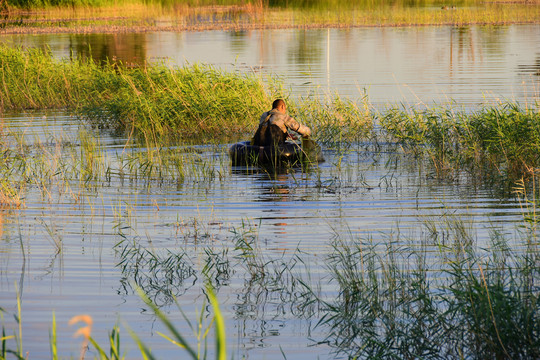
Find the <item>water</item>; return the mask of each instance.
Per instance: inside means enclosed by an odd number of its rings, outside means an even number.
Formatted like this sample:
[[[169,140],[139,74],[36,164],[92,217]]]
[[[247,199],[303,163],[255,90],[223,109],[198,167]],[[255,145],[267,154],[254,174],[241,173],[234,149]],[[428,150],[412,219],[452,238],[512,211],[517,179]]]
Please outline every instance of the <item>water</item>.
[[[166,291],[171,290],[189,319],[195,322],[205,300],[203,270],[212,258],[217,262],[211,270],[226,321],[229,348],[236,358],[281,358],[281,348],[288,358],[334,358],[328,345],[316,343],[326,337],[328,329],[314,326],[323,314],[297,310],[302,300],[291,284],[261,285],[240,251],[238,233],[254,234],[258,257],[270,273],[293,265],[296,255],[306,264],[297,263],[292,272],[321,286],[322,297],[335,297],[336,283],[329,283],[326,259],[337,233],[342,239],[361,238],[386,243],[399,233],[416,247],[427,222],[460,219],[470,228],[480,248],[488,246],[489,232],[493,227],[514,235],[524,213],[516,198],[499,197],[497,190],[464,177],[453,181],[442,180],[391,149],[356,148],[349,152],[324,149],[326,161],[310,172],[275,174],[231,167],[226,153],[229,144],[194,147],[184,182],[169,178],[149,180],[120,175],[119,156],[144,149],[124,148],[125,140],[99,133],[100,152],[113,171],[110,176],[87,181],[64,181],[61,171],[71,174],[70,166],[78,170],[81,148],[78,120],[63,113],[2,114],[7,146],[18,147],[16,137],[25,137],[24,151],[45,155],[46,169],[60,173],[49,182],[30,181],[23,192],[22,207],[0,209],[0,304],[9,314],[5,319],[9,332],[16,328],[11,314],[17,313],[16,294],[21,294],[23,344],[31,359],[49,358],[49,331],[55,313],[60,354],[77,358],[81,339],[71,339],[77,327],[66,325],[73,315],[88,314],[94,318],[93,335],[104,347],[107,335],[117,320],[130,326],[160,358],[177,357],[184,352],[157,335],[166,330],[133,290],[130,281],[136,280],[163,309],[193,344],[196,340]],[[29,45],[48,45],[58,57],[67,57],[74,48],[79,55],[90,42],[96,59],[115,56],[125,61],[166,60],[179,65],[198,61],[211,63],[221,68],[280,75],[295,95],[317,87],[355,98],[363,97],[364,87],[373,103],[382,105],[394,102],[444,102],[449,99],[474,107],[487,97],[537,101],[540,26],[527,25],[503,27],[370,29],[333,30],[172,33],[125,35],[85,35],[9,36],[1,39]],[[160,259],[185,254],[174,267],[183,273],[136,276],[137,263],[120,254],[148,249]],[[129,358],[141,358],[124,327],[121,340]],[[436,269],[440,260],[433,245],[427,262]],[[148,252],[140,261],[150,260]],[[39,179],[39,172],[29,179]]]
[[[362,238],[384,243],[399,231],[416,244],[427,220],[444,221],[445,217],[458,218],[469,224],[480,246],[487,246],[489,228],[495,227],[511,233],[523,219],[522,210],[515,199],[498,199],[490,188],[473,185],[471,181],[445,182],[423,173],[411,162],[394,153],[358,149],[347,153],[325,150],[326,161],[312,172],[271,175],[244,168],[230,167],[225,146],[219,147],[197,147],[196,158],[206,162],[221,175],[207,180],[188,173],[185,182],[125,179],[113,175],[110,181],[82,182],[57,180],[42,186],[28,185],[21,208],[2,210],[1,304],[6,311],[16,314],[16,291],[21,294],[24,345],[31,358],[47,358],[49,353],[48,334],[54,312],[57,322],[60,354],[77,356],[79,341],[70,340],[76,327],[66,325],[73,315],[88,314],[94,318],[93,334],[102,345],[106,343],[106,335],[118,319],[133,328],[161,359],[183,353],[156,334],[167,331],[134,293],[129,282],[135,279],[175,322],[184,334],[194,341],[188,326],[173,305],[167,290],[178,296],[179,304],[191,320],[195,322],[203,302],[203,269],[210,259],[208,251],[227,264],[219,275],[213,270],[219,290],[218,295],[227,323],[229,346],[236,358],[274,358],[280,355],[280,346],[289,358],[333,357],[327,345],[315,344],[327,335],[324,327],[314,327],[321,314],[309,316],[294,310],[299,304],[291,289],[282,290],[283,285],[260,285],[243,261],[235,233],[253,233],[261,262],[275,261],[267,266],[267,271],[282,270],[293,263],[295,254],[310,268],[309,276],[314,283],[320,283],[323,296],[333,296],[336,284],[328,283],[325,258],[331,251],[330,245],[336,234],[345,239]],[[27,148],[58,154],[68,163],[73,153],[79,153],[77,120],[61,113],[5,116],[5,127],[25,134]],[[139,245],[164,259],[173,254],[186,256],[173,269],[186,268],[168,278],[163,272],[155,277],[136,276],[136,261],[126,261],[121,249],[135,250]],[[118,146],[123,140],[101,134],[101,142],[107,163],[114,167],[121,151],[139,151]],[[123,331],[123,342],[130,357],[138,357],[136,348]],[[293,272],[307,280],[305,265],[298,263]],[[392,156],[398,156],[398,166],[384,165]],[[436,270],[438,256],[429,259]],[[436,247],[428,249],[435,254]]]
[[[100,34],[4,35],[2,41],[32,46],[48,46],[58,58],[67,58],[72,55],[89,56],[97,60],[118,59],[127,64],[162,61],[174,66],[198,62],[208,63],[222,69],[259,73],[264,76],[280,77],[293,96],[317,91],[322,94],[337,91],[341,95],[357,100],[367,96],[373,104],[382,106],[395,103],[424,104],[431,106],[454,101],[462,105],[474,107],[483,102],[508,101],[530,102],[538,97],[540,80],[540,45],[537,40],[540,35],[540,25],[513,25],[509,26],[431,27],[328,29],[302,30],[224,31],[186,32],[182,33]]]

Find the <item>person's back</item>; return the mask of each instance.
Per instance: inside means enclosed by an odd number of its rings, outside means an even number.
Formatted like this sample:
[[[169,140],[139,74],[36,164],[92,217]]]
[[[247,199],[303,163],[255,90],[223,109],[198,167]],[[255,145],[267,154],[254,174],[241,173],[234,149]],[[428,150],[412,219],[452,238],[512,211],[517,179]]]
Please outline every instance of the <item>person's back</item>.
[[[259,127],[253,139],[253,145],[260,146],[275,146],[284,143],[288,135],[288,129],[290,129],[305,137],[309,136],[311,134],[311,130],[306,126],[300,124],[286,113],[286,107],[285,103],[281,98],[274,101],[272,110],[263,113],[260,119]]]

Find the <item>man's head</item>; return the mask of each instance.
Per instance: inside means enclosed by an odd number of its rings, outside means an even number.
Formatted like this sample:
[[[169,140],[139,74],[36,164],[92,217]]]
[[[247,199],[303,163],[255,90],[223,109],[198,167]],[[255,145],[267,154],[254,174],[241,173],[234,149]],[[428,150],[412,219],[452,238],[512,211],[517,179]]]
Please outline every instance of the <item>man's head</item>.
[[[282,112],[286,112],[286,105],[284,100],[282,99],[277,99],[273,102],[272,107],[272,109],[276,109]]]

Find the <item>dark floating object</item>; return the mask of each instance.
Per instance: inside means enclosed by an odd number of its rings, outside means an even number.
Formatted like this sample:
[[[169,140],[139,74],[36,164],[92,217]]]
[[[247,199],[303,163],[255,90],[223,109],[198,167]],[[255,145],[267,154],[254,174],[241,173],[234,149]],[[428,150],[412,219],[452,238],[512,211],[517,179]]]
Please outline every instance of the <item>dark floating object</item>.
[[[310,139],[302,139],[301,143],[288,141],[283,144],[276,147],[272,146],[257,146],[251,145],[249,141],[240,142],[232,145],[229,150],[229,155],[232,161],[232,166],[262,165],[283,166],[301,166],[302,164],[319,163],[324,161],[320,146]]]

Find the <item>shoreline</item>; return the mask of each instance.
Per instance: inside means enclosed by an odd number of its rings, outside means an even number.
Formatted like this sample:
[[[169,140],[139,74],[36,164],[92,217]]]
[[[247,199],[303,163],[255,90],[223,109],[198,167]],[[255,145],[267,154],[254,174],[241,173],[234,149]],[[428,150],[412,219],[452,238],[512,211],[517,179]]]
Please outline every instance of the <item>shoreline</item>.
[[[78,34],[101,33],[136,33],[159,32],[237,31],[288,29],[332,29],[446,26],[496,26],[540,24],[540,0],[535,0],[530,3],[519,4],[511,3],[490,3],[485,7],[451,7],[393,8],[385,6],[371,10],[365,9],[355,9],[348,11],[342,8],[326,11],[306,9],[271,9],[251,5],[237,6],[203,6],[197,7],[179,6],[167,8],[153,4],[133,4],[92,8],[56,8],[45,10],[16,11],[0,12],[0,35],[21,34],[50,34],[69,33]]]
[[[521,25],[532,25],[536,24],[540,25],[540,19],[536,21],[473,22],[418,23],[373,24],[337,24],[333,23],[321,24],[230,24],[218,23],[214,24],[192,25],[162,26],[154,25],[145,26],[141,25],[130,26],[126,25],[95,25],[68,27],[51,26],[41,28],[21,27],[0,29],[0,35],[38,34],[63,34],[67,33],[76,34],[105,33],[137,33],[160,32],[192,32],[215,31],[248,31],[259,30],[312,29],[341,29],[364,28],[387,28],[410,27],[444,27],[449,26],[453,27],[468,26],[498,26]]]

